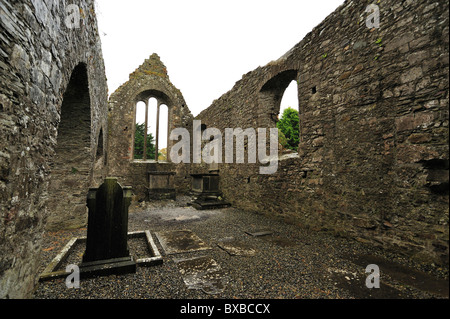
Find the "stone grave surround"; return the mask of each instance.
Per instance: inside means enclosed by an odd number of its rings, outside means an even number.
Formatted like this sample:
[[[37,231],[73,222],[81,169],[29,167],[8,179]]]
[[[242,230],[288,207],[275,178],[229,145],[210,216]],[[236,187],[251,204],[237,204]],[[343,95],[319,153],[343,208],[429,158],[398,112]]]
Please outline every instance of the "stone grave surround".
[[[89,210],[87,236],[80,238],[72,238],[69,242],[44,270],[39,277],[41,281],[67,277],[70,272],[62,266],[69,257],[77,243],[83,244],[85,248],[79,268],[81,279],[97,276],[132,273],[136,272],[137,265],[146,266],[162,264],[162,258],[153,240],[149,230],[128,233],[128,211],[132,198],[132,187],[122,187],[114,177],[107,177],[99,188],[91,188],[87,196],[87,205]],[[135,260],[130,253],[128,245],[128,238],[145,237],[149,256]]]

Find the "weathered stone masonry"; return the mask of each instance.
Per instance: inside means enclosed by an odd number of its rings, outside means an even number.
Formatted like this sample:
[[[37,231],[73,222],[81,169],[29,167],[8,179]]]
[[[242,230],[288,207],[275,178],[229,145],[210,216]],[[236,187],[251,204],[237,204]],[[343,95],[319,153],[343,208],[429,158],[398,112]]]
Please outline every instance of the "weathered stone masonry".
[[[185,178],[189,171],[189,166],[185,164],[174,165],[170,162],[157,162],[153,160],[134,160],[133,154],[135,126],[136,104],[140,101],[147,102],[149,98],[154,97],[168,106],[168,132],[178,127],[182,127],[192,131],[192,123],[193,117],[180,91],[170,81],[167,70],[157,54],[153,54],[129,76],[129,80],[118,88],[111,96],[109,100],[108,163],[108,175],[118,177],[121,184],[132,186],[135,194],[135,199],[140,201],[148,199],[149,177],[149,172],[178,172],[175,176],[174,185],[179,192],[186,192],[190,186],[190,178]],[[171,147],[176,141],[168,141],[167,154],[170,154]]]
[[[197,117],[209,129],[275,127],[283,92],[292,80],[298,83],[301,140],[297,156],[282,157],[276,174],[259,175],[259,164],[219,164],[221,189],[227,200],[237,207],[283,217],[304,227],[328,231],[389,249],[404,252],[419,260],[448,265],[448,130],[449,108],[448,3],[443,1],[384,0],[378,3],[381,16],[380,28],[369,30],[365,25],[367,1],[347,1],[281,58],[246,74],[237,84]],[[45,229],[55,230],[86,225],[86,197],[89,186],[97,186],[106,174],[118,176],[121,183],[133,186],[138,201],[146,198],[150,171],[175,171],[174,182],[178,193],[190,190],[191,173],[208,171],[212,166],[134,161],[132,156],[135,102],[154,96],[169,106],[169,130],[182,126],[192,132],[192,117],[180,91],[170,83],[165,67],[156,55],[152,55],[108,101],[106,81],[93,0],[62,1],[50,0],[0,1],[0,253],[0,298],[30,297],[37,281],[42,234]],[[66,24],[68,4],[76,4],[80,17],[80,26]]]
[[[368,29],[365,22],[367,1],[346,1],[292,49],[279,59],[244,75],[231,90],[218,99],[207,109],[196,117],[209,127],[224,128],[275,127],[283,92],[292,80],[297,81],[300,119],[300,143],[297,156],[281,160],[276,174],[262,176],[258,172],[258,165],[220,164],[221,188],[226,198],[235,206],[251,211],[258,211],[280,216],[306,227],[330,231],[378,246],[405,252],[420,260],[448,265],[448,70],[449,65],[448,44],[448,3],[433,1],[381,1],[378,5],[380,9],[380,28]]]
[[[106,148],[107,114],[107,88],[100,40],[98,33],[93,1],[87,0],[61,2],[48,0],[9,1],[1,0],[0,5],[0,81],[0,218],[0,298],[13,298],[30,297],[37,280],[42,234],[45,228],[56,229],[85,225],[87,220],[86,197],[89,185],[96,186],[94,180],[100,180],[104,170],[103,152]],[[69,4],[77,4],[80,15],[79,25],[67,23],[68,15],[74,12],[66,9]],[[94,172],[94,160],[98,163]]]

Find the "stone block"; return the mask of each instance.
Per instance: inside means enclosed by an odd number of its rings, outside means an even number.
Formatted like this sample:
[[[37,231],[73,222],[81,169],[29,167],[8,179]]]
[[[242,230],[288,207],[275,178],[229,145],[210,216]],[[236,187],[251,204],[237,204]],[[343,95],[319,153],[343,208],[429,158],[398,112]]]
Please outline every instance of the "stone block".
[[[419,112],[421,113],[408,114],[397,118],[396,117],[395,122],[398,133],[399,132],[421,128],[426,128],[432,125],[434,118],[434,113]]]
[[[415,144],[425,143],[431,141],[432,137],[431,134],[427,133],[413,133],[408,137],[408,141]]]
[[[435,158],[439,155],[433,148],[414,144],[410,145],[402,144],[397,146],[397,161],[401,163],[417,163],[421,161],[425,161]]]
[[[412,68],[400,75],[400,77],[401,83],[405,83],[417,80],[423,76],[422,68],[420,67],[414,67]]]

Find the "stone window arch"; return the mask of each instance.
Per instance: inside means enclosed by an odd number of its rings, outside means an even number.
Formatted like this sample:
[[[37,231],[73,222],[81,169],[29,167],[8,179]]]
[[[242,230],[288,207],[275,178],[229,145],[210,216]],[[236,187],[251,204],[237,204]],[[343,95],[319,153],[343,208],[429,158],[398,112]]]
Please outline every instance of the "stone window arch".
[[[290,100],[293,105],[286,105],[291,107],[295,110],[299,112],[298,91],[298,70],[287,70],[277,74],[265,83],[261,88],[258,94],[259,109],[258,120],[259,127],[265,127],[267,128],[276,127],[278,122],[281,118],[283,109],[280,110],[281,104],[286,94],[287,93],[292,96]],[[300,123],[298,123],[299,127],[299,140],[300,138]],[[292,98],[293,95],[297,97]]]
[[[150,90],[141,93],[137,96],[135,106],[135,118],[133,130],[133,160],[142,161],[167,161],[167,156],[163,156],[164,152],[160,152],[165,148],[167,153],[170,122],[170,99],[164,93],[157,91]],[[144,134],[141,134],[142,126]],[[143,141],[140,140],[142,137]]]

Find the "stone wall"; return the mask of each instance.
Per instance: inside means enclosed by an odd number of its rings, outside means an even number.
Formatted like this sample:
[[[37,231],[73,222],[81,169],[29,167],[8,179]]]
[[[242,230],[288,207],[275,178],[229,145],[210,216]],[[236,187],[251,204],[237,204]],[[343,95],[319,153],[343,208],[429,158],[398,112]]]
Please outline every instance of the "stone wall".
[[[142,65],[129,75],[129,80],[118,88],[110,97],[108,119],[109,123],[108,140],[108,175],[118,177],[120,184],[133,187],[136,200],[141,201],[147,199],[147,191],[149,184],[148,171],[179,171],[175,178],[175,186],[179,192],[185,192],[189,187],[189,179],[185,178],[189,169],[186,165],[175,165],[169,161],[157,163],[153,160],[134,160],[134,141],[136,106],[139,101],[146,102],[152,97],[156,98],[168,106],[168,133],[175,128],[182,127],[192,131],[192,121],[193,117],[180,91],[170,81],[167,70],[157,54],[152,54]],[[176,141],[168,141],[167,154],[168,154]]]
[[[282,217],[301,226],[331,232],[375,245],[404,252],[419,260],[448,265],[448,111],[448,44],[448,3],[443,1],[386,0],[378,3],[380,10],[380,28],[366,28],[366,1],[347,1],[281,58],[248,73],[198,117],[209,129],[275,127],[283,92],[292,80],[298,83],[301,140],[297,155],[282,155],[276,174],[259,174],[259,164],[220,164],[221,188],[227,200],[237,207]],[[85,225],[87,214],[85,205],[88,186],[97,186],[106,174],[120,177],[122,184],[133,186],[139,199],[145,197],[148,170],[176,170],[175,185],[180,193],[190,189],[190,172],[208,170],[207,166],[183,164],[179,165],[133,161],[132,154],[135,104],[138,100],[153,94],[165,99],[169,108],[170,128],[185,127],[192,133],[192,117],[180,92],[169,81],[166,69],[156,56],[150,57],[111,98],[108,106],[106,80],[93,0],[77,0],[71,4],[54,0],[1,0],[0,5],[0,202],[0,298],[30,297],[37,280],[42,236],[45,229],[54,230]]]
[[[380,28],[368,28],[365,22],[371,12],[365,12],[368,3],[364,1],[347,1],[282,57],[244,75],[231,90],[213,102],[211,106],[196,117],[209,127],[215,127],[224,132],[225,128],[275,127],[283,93],[292,80],[297,81],[300,119],[300,143],[297,155],[280,157],[278,170],[275,174],[259,175],[258,164],[220,164],[221,187],[227,200],[235,206],[251,211],[263,212],[282,217],[302,226],[350,237],[369,244],[404,252],[419,260],[448,265],[448,125],[449,121],[448,86],[449,57],[448,52],[448,3],[433,1],[387,1],[377,3],[380,10]]]
[[[107,88],[101,46],[94,9],[94,1],[88,0],[75,1],[71,4],[58,1],[44,1],[38,0],[16,1],[1,0],[0,5],[0,83],[0,218],[0,298],[19,298],[31,296],[37,277],[42,235],[45,228],[54,230],[66,227],[85,225],[87,220],[86,197],[89,186],[102,175],[104,170],[102,162],[104,145],[98,145],[101,133],[107,131]],[[95,159],[99,164],[94,172]],[[107,143],[102,134],[101,143]]]

